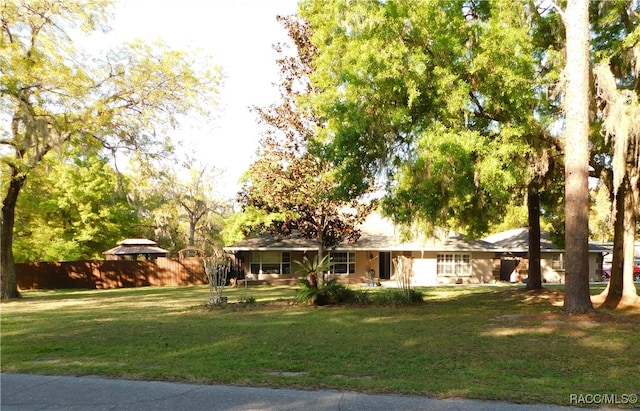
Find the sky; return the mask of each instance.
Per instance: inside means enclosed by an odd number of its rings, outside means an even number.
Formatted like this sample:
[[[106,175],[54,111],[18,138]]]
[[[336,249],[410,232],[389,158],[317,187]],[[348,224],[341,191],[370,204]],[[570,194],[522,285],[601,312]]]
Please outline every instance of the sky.
[[[152,41],[160,39],[171,47],[211,55],[215,64],[221,67],[225,77],[219,97],[216,120],[207,124],[200,124],[177,136],[185,142],[180,146],[204,164],[222,170],[224,176],[219,180],[218,191],[222,197],[234,198],[240,187],[238,180],[254,159],[263,126],[258,125],[256,114],[249,112],[252,106],[267,106],[278,99],[277,88],[272,84],[278,81],[277,55],[271,46],[287,40],[286,32],[276,20],[276,15],[288,15],[296,13],[297,0],[116,0],[115,12],[108,37],[115,42],[137,39]]]

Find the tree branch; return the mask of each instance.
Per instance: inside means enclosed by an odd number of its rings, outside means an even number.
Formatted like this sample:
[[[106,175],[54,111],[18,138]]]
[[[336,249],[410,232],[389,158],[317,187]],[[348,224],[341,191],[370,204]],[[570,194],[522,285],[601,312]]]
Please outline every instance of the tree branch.
[[[552,7],[560,16],[562,21],[566,28],[567,23],[566,16],[566,15],[563,9],[557,4],[555,0],[551,0],[550,3]]]

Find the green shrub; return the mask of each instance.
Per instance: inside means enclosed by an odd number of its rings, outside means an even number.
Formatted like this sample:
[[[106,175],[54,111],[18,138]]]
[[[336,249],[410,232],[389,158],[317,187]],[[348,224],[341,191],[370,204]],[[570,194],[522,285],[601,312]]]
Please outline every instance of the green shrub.
[[[397,289],[389,289],[373,294],[371,298],[374,305],[405,305],[413,303],[422,302],[423,300],[423,294],[419,291],[411,289],[407,290]]]
[[[368,291],[366,290],[354,290],[354,299],[353,303],[357,304],[358,305],[369,305],[372,303],[372,299]]]
[[[411,290],[408,290],[408,299],[410,303],[420,303],[424,302],[424,296],[422,291],[417,290],[413,289],[409,289]]]
[[[317,286],[311,284],[311,282],[306,278],[299,278],[298,284],[300,287],[297,292],[297,301],[302,302],[306,302],[315,303],[317,295],[319,291]]]
[[[239,303],[246,305],[252,305],[256,303],[256,298],[252,296],[247,296],[249,297],[244,297],[239,299]]]
[[[338,283],[336,278],[329,281],[323,286],[315,286],[306,278],[300,278],[298,283],[300,287],[297,293],[297,301],[304,302],[320,306],[330,304],[376,305],[380,306],[389,305],[401,306],[421,302],[423,301],[423,292],[412,289],[387,289],[374,292],[370,292],[366,290],[355,290]]]
[[[356,292],[353,290],[345,286],[338,283],[337,279],[332,279],[322,286],[315,286],[306,278],[299,278],[299,284],[300,288],[297,294],[297,300],[300,302],[307,302],[316,305],[339,304],[346,304],[355,302],[356,298]]]

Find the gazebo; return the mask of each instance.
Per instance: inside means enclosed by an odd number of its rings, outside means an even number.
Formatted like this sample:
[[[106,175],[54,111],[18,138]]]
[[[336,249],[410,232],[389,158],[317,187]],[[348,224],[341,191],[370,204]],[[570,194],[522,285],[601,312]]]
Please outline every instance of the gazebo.
[[[157,247],[156,242],[146,239],[126,239],[117,243],[117,246],[104,252],[107,260],[149,260],[167,256],[168,251],[159,247]]]

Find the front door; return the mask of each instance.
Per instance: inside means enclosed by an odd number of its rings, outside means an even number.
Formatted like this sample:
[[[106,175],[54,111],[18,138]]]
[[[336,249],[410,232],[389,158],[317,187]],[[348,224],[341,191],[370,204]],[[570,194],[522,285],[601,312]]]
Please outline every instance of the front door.
[[[379,271],[378,269],[380,279],[387,279],[387,280],[391,278],[391,252],[379,252]]]

